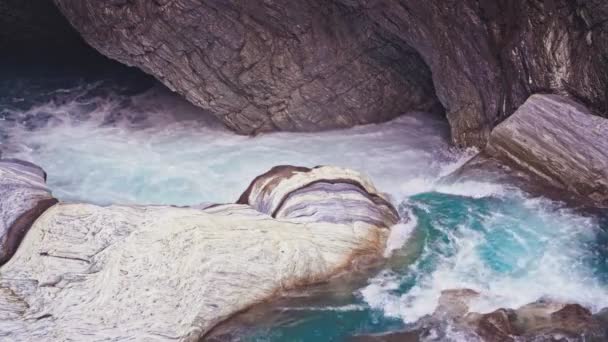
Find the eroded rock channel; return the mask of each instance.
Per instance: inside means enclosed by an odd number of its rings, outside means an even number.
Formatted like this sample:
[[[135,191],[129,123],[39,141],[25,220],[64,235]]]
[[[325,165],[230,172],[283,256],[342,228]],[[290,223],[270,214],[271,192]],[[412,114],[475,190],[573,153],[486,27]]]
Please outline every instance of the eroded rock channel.
[[[4,1],[0,12],[0,73],[0,216],[0,339],[19,341],[112,340],[307,341],[608,341],[608,106],[608,6],[604,1],[536,0],[333,0],[329,1],[51,0],[47,1]]]

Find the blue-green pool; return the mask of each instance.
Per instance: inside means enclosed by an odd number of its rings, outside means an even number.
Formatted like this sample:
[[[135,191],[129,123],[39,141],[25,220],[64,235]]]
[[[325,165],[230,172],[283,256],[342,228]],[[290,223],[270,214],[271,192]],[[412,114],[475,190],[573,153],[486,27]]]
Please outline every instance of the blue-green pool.
[[[323,293],[304,299],[297,298],[278,304],[269,304],[256,315],[255,308],[248,319],[237,319],[232,325],[240,328],[230,338],[245,341],[343,341],[354,335],[385,332],[406,329],[423,316],[433,313],[441,290],[467,288],[474,289],[482,294],[482,298],[474,302],[471,309],[480,312],[489,312],[501,307],[515,308],[540,299],[580,303],[595,311],[608,306],[608,217],[581,214],[546,199],[530,198],[515,190],[504,189],[500,192],[480,196],[471,183],[470,195],[430,192],[414,195],[403,202],[400,209],[417,219],[416,227],[403,247],[394,254],[381,271],[376,271],[364,283],[332,288],[341,295]]]

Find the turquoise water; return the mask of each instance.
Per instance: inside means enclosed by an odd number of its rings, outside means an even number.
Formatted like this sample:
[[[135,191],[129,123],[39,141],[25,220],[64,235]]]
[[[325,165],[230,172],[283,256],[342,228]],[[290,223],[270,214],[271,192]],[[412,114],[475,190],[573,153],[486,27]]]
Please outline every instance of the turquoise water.
[[[583,304],[595,312],[608,305],[608,223],[605,217],[581,215],[548,200],[527,198],[518,192],[505,189],[504,193],[487,196],[466,196],[435,192],[421,193],[411,197],[401,205],[401,211],[417,218],[416,229],[402,248],[395,253],[384,268],[359,287],[348,289],[339,299],[323,298],[325,304],[290,303],[273,308],[253,324],[241,324],[242,331],[237,332],[243,341],[343,341],[354,335],[387,332],[406,329],[422,317],[434,311],[440,292],[447,289],[471,288],[481,293],[483,297],[472,303],[472,311],[489,312],[501,307],[515,308],[542,298]],[[450,340],[444,335],[438,340]]]
[[[452,150],[448,143],[449,128],[444,119],[421,113],[410,113],[388,123],[320,133],[280,133],[249,137],[234,135],[213,118],[149,80],[124,79],[110,72],[103,76],[62,78],[59,73],[33,76],[8,74],[0,83],[0,150],[4,156],[25,159],[41,165],[49,174],[48,182],[55,196],[65,201],[82,201],[100,204],[119,203],[190,205],[205,202],[230,202],[235,200],[254,177],[279,164],[311,166],[327,164],[349,167],[367,174],[380,190],[388,194],[404,216],[412,219],[395,229],[388,243],[396,250],[385,252],[389,259],[377,269],[329,284],[254,309],[226,326],[231,338],[246,341],[343,341],[354,335],[384,332],[410,328],[421,318],[432,313],[442,290],[470,288],[482,294],[471,306],[473,311],[488,312],[501,307],[515,308],[542,298],[579,303],[595,311],[608,306],[608,216],[581,214],[556,202],[523,194],[520,190],[484,181],[444,184],[437,181],[467,161],[475,152]]]

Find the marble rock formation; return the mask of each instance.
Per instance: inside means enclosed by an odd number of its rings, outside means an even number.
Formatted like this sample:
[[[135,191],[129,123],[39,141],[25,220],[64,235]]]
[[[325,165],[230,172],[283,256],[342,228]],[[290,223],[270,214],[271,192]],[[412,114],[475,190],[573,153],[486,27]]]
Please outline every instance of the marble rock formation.
[[[398,221],[399,216],[390,202],[376,190],[370,181],[360,174],[351,170],[332,167],[320,167],[310,168],[287,166],[277,166],[254,180],[238,201],[238,203],[249,204],[257,210],[279,219],[286,219],[302,222],[313,222],[348,223],[363,222],[376,226],[392,226]]]
[[[0,270],[0,338],[13,341],[50,340],[175,340],[198,341],[215,325],[235,313],[287,289],[324,280],[349,266],[356,256],[380,256],[391,225],[398,219],[394,208],[382,199],[370,183],[353,172],[331,167],[308,169],[292,167],[281,167],[257,178],[243,198],[252,204],[208,205],[204,209],[161,206],[114,206],[104,207],[88,204],[58,204],[50,208],[35,222],[14,256]],[[317,214],[305,210],[305,202],[318,207],[317,201],[335,208],[346,207],[360,219],[345,219],[340,212],[332,219],[328,211]],[[332,191],[338,191],[341,196],[333,196]]]
[[[160,1],[138,0],[130,1],[56,0],[56,4],[89,44],[104,54],[123,63],[141,68],[195,104],[214,113],[229,127],[238,133],[249,134],[271,130],[308,131],[346,127],[366,123],[386,121],[408,111],[442,111],[434,94],[430,71],[415,51],[401,41],[376,33],[375,24],[363,15],[336,2],[320,0],[295,1],[202,1],[194,0]]]
[[[21,241],[35,220],[49,207],[57,202],[52,196],[50,190],[45,186],[46,174],[42,169],[35,165],[23,161],[10,159],[0,159],[0,265],[6,262],[15,252]]]
[[[592,115],[587,108],[576,102],[561,96],[536,94],[532,96],[510,117],[493,130],[484,153],[518,169],[523,170],[537,177],[553,187],[566,190],[598,205],[608,207],[608,119]]]
[[[450,123],[454,142],[460,145],[484,146],[492,128],[517,110],[531,94],[542,92],[568,94],[582,101],[597,113],[606,117],[608,110],[608,2],[603,0],[570,1],[566,0],[337,0],[354,10],[364,13],[396,39],[401,39],[418,52],[431,69],[437,95],[444,106]]]
[[[455,144],[483,147],[493,127],[510,115],[533,93],[546,92],[572,95],[600,115],[608,114],[608,2],[603,0],[332,0],[280,1],[114,0],[53,0],[89,44],[107,56],[150,73],[194,103],[213,112],[237,132],[246,133],[269,130],[316,130],[387,120],[407,110],[424,110],[436,107],[435,93],[445,109]]]

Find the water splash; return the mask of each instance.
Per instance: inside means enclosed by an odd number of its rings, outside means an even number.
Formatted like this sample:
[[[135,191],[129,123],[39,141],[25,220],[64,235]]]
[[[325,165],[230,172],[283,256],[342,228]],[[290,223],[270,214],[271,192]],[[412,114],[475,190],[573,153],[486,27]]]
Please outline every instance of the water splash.
[[[4,110],[12,120],[10,125],[2,125],[0,131],[6,138],[2,146],[7,156],[29,160],[42,166],[49,175],[49,183],[58,199],[102,203],[143,203],[188,205],[204,202],[230,202],[235,200],[254,177],[276,165],[287,164],[310,166],[329,164],[352,168],[367,174],[381,190],[389,193],[398,200],[403,197],[403,192],[396,185],[407,179],[439,176],[445,172],[444,164],[454,161],[460,162],[461,154],[448,148],[448,125],[442,118],[423,113],[413,113],[384,124],[362,126],[346,130],[317,133],[273,133],[255,137],[239,136],[228,131],[212,117],[161,88],[156,88],[135,96],[124,96],[108,90],[100,91],[102,84],[57,90],[52,100],[37,104],[26,110]]]
[[[530,199],[518,192],[490,191],[490,196],[480,196],[480,190],[472,187],[465,191],[460,188],[457,195],[434,193],[420,194],[409,199],[407,207],[418,219],[418,229],[423,231],[424,249],[415,262],[400,269],[387,269],[371,279],[369,285],[360,291],[362,298],[372,307],[391,317],[397,317],[410,323],[434,312],[442,290],[468,288],[483,294],[471,304],[471,311],[486,313],[501,308],[516,308],[540,299],[548,299],[569,303],[579,303],[595,311],[608,306],[608,260],[605,252],[606,232],[596,218],[582,216],[553,202],[543,199]],[[481,193],[488,194],[483,188]]]
[[[0,86],[0,148],[5,156],[25,159],[41,165],[49,174],[49,183],[56,196],[64,200],[101,203],[146,203],[187,205],[203,202],[233,202],[254,177],[279,164],[311,166],[329,164],[352,168],[367,174],[381,190],[388,193],[410,220],[393,227],[384,255],[392,257],[387,268],[369,280],[368,285],[346,296],[351,302],[335,305],[318,305],[285,309],[288,321],[251,335],[252,340],[277,341],[316,341],[322,336],[339,340],[352,334],[399,329],[434,310],[441,290],[456,288],[471,288],[485,295],[473,303],[473,311],[487,312],[499,307],[517,307],[544,297],[583,304],[596,311],[608,304],[608,238],[597,218],[582,216],[547,200],[530,198],[516,190],[495,184],[479,182],[444,184],[437,181],[471,159],[476,151],[451,150],[448,142],[449,128],[445,120],[422,113],[411,113],[387,123],[320,133],[279,133],[250,137],[234,135],[213,118],[160,87],[137,93],[98,82],[43,89],[26,82],[23,87],[36,90],[36,94],[13,94]]]

